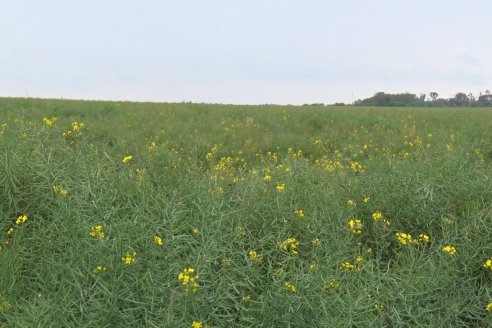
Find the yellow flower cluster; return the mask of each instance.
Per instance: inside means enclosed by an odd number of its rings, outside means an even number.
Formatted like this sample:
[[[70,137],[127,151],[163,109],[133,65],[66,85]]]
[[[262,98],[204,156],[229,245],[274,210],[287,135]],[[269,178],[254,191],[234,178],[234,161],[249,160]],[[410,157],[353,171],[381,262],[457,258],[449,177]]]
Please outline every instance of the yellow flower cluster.
[[[75,121],[71,123],[71,129],[61,134],[64,139],[70,136],[79,136],[86,127],[84,123],[80,123]]]
[[[341,268],[342,270],[347,271],[355,270],[356,268],[356,267],[352,262],[348,261],[344,261],[343,263],[342,261]]]
[[[68,195],[68,191],[61,186],[57,185],[53,185],[52,188],[53,192],[64,198],[66,198]]]
[[[288,238],[280,243],[280,245],[279,245],[282,250],[290,252],[290,254],[295,256],[299,255],[298,246],[299,248],[299,241],[294,238]]]
[[[339,289],[340,288],[340,284],[338,280],[334,279],[331,279],[329,282],[325,283],[323,287],[325,290],[329,290],[334,291]]]
[[[51,128],[54,124],[54,123],[57,119],[56,117],[52,117],[48,118],[49,117],[44,117],[43,119],[43,123],[44,123],[46,127]]]
[[[455,255],[457,253],[457,249],[454,246],[446,245],[442,247],[442,251],[446,252],[451,255]]]
[[[395,234],[397,239],[401,245],[408,245],[413,242],[411,234],[409,234],[402,232],[398,232]]]
[[[108,268],[105,266],[101,265],[97,265],[93,270],[94,271],[92,271],[94,275],[95,275],[106,272]]]
[[[364,261],[364,259],[362,256],[358,256],[355,261],[355,265],[354,263],[350,261],[346,261],[342,262],[341,267],[342,270],[346,271],[361,270],[361,267]]]
[[[488,259],[487,259],[483,265],[483,267],[491,271],[492,271],[492,258]]]
[[[281,184],[277,184],[276,189],[277,191],[282,192],[285,190],[285,184],[283,183]]]
[[[357,162],[351,162],[350,167],[354,172],[361,172],[359,173],[365,172],[365,169],[361,163]]]
[[[419,241],[422,243],[426,244],[430,242],[430,237],[428,235],[424,234],[419,234]]]
[[[158,246],[163,246],[163,238],[161,236],[157,235],[153,238],[155,244]]]
[[[217,152],[219,147],[216,143],[206,155],[206,160],[209,161],[213,160],[214,156]]]
[[[90,228],[89,236],[91,237],[94,238],[104,239],[105,235],[102,225],[99,224],[91,227]]]
[[[350,199],[348,200],[347,201],[347,205],[351,207],[356,207],[356,202]]]
[[[220,171],[224,172],[228,171],[233,164],[234,162],[232,157],[228,156],[224,157],[222,157],[216,165],[215,168],[216,171]]]
[[[289,154],[294,158],[298,159],[302,157],[303,153],[302,150],[295,151],[292,147],[289,147],[288,150],[288,154]]]
[[[132,159],[133,158],[132,155],[127,155],[123,157],[122,162],[124,164],[128,164]]]
[[[178,279],[180,282],[185,288],[185,292],[189,292],[191,291],[193,293],[197,292],[199,286],[197,282],[200,276],[196,275],[195,269],[190,267],[191,268],[186,268],[178,275]]]
[[[121,259],[124,265],[125,265],[129,266],[134,264],[136,260],[136,257],[137,253],[135,252],[131,252],[127,251]]]
[[[284,284],[285,288],[290,292],[293,294],[295,294],[297,290],[295,286],[295,285],[290,282],[286,281]]]
[[[428,244],[430,241],[430,237],[426,234],[419,234],[418,239],[413,239],[411,234],[402,232],[397,232],[395,235],[397,240],[398,240],[401,245],[418,244],[418,243],[423,244]]]
[[[202,322],[200,321],[193,321],[191,327],[194,328],[202,328],[203,326]]]
[[[487,310],[485,311],[492,312],[492,302],[491,302],[487,304],[485,308]]]
[[[0,302],[0,313],[3,312],[5,312],[9,310],[10,308],[11,310],[12,305],[7,301],[2,301],[4,302]]]
[[[149,151],[153,151],[157,149],[157,144],[154,142],[150,142],[147,148],[148,148]]]
[[[300,209],[295,212],[298,217],[304,217],[305,215],[305,214],[303,210],[304,209]]]
[[[20,215],[16,220],[16,225],[21,225],[25,223],[28,219],[27,215]]]
[[[372,215],[372,217],[375,222],[379,221],[383,219],[383,215],[381,211],[375,211]]]
[[[254,262],[259,262],[261,260],[261,256],[255,251],[257,250],[252,250],[248,252],[248,256],[251,261]]]
[[[350,219],[348,223],[348,227],[352,234],[357,235],[363,234],[362,233],[362,221],[358,219]]]

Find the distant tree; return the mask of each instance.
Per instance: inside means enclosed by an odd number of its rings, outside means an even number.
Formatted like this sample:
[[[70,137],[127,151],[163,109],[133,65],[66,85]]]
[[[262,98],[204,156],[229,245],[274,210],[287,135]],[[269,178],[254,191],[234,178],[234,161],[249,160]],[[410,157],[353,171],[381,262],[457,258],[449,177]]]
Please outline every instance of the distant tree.
[[[419,97],[422,102],[425,101],[426,97],[426,94],[425,93],[421,93]]]
[[[470,100],[466,94],[462,92],[460,92],[455,95],[455,96],[451,101],[454,106],[464,107],[469,105],[470,101]]]
[[[429,95],[433,102],[434,101],[435,101],[438,97],[439,96],[437,92],[430,92],[430,93]]]
[[[487,90],[484,95],[480,95],[478,98],[476,102],[476,106],[481,106],[483,107],[492,106],[492,94],[486,92],[489,90]]]
[[[491,91],[490,90],[486,90],[485,93],[487,95],[491,95]]]

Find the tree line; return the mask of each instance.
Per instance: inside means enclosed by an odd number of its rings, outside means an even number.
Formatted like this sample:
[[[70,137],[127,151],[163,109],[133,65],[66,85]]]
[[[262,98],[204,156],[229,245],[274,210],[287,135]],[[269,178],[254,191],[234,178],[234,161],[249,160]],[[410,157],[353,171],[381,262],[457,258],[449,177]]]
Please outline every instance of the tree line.
[[[490,90],[486,90],[483,94],[481,92],[478,97],[477,97],[470,93],[467,94],[462,92],[457,93],[454,97],[448,99],[440,98],[437,92],[430,92],[428,95],[423,93],[419,95],[409,93],[389,94],[382,92],[378,92],[372,97],[361,100],[354,101],[354,105],[365,106],[403,107],[492,107],[492,95]]]

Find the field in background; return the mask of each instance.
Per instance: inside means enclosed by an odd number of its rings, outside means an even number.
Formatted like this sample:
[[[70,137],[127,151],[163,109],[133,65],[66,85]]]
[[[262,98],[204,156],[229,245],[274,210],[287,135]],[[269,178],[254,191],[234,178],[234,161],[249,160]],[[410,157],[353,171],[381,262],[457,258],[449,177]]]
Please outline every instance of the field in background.
[[[181,104],[154,104],[23,99],[0,99],[0,325],[11,327],[397,327],[491,327],[492,323],[492,109],[399,109],[335,107],[248,106]]]

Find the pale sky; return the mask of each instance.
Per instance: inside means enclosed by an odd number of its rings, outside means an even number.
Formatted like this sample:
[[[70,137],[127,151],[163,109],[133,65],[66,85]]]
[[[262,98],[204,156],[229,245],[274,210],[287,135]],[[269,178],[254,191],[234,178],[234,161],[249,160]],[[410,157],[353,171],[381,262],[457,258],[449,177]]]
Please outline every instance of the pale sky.
[[[350,102],[356,99],[369,97],[378,91],[424,93],[434,91],[447,98],[461,91],[476,94],[492,88],[492,0],[420,0],[408,1],[386,0],[350,0],[346,1],[316,0],[160,0],[42,0],[0,0],[0,96],[20,96],[60,98],[178,102],[182,101],[249,104],[277,103],[286,104]]]

